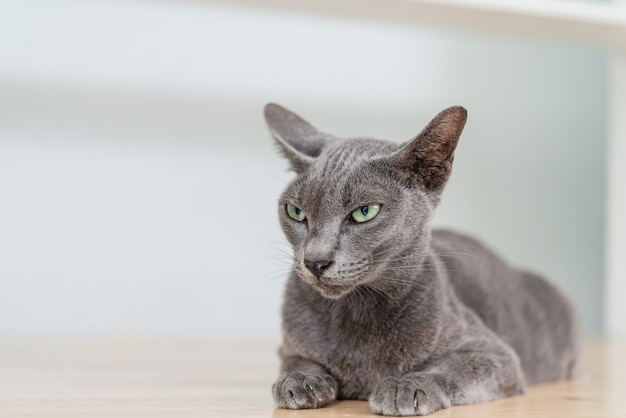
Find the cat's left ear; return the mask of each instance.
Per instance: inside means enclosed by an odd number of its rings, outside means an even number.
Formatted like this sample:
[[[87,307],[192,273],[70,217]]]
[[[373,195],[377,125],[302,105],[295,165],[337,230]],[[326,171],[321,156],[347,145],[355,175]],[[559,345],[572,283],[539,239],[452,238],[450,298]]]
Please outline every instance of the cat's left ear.
[[[442,189],[449,177],[451,172],[455,149],[466,122],[467,116],[467,110],[459,105],[445,109],[441,112],[410,142],[390,156],[390,162],[395,168],[410,174],[410,177],[415,178],[426,190],[437,191]]]
[[[264,114],[267,125],[272,135],[276,140],[283,153],[290,161],[292,169],[297,173],[301,173],[307,169],[320,154],[328,135],[321,132],[299,116],[276,104],[270,103],[265,106]]]

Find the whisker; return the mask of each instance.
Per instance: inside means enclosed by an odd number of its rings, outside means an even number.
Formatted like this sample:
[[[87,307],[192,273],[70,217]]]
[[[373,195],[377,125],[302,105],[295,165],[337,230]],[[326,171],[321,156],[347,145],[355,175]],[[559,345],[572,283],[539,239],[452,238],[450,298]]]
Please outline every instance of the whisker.
[[[469,253],[457,251],[435,251],[431,249],[431,251],[419,254],[412,254],[408,256],[413,256],[422,257],[427,256],[431,254],[438,256],[444,257],[465,256],[475,258],[481,258],[476,255]],[[372,254],[375,257],[386,253],[390,251],[398,250],[403,251],[401,250],[407,251],[414,250],[422,247],[417,245],[413,245],[399,249],[396,247],[390,247],[376,252]]]
[[[480,259],[480,257],[474,254],[463,252],[458,252],[450,251],[448,252],[434,252],[435,255],[440,256],[465,256],[477,259]]]
[[[401,257],[384,260],[372,261],[368,263],[373,265],[376,264],[382,264],[401,261],[416,258],[412,256],[407,256],[405,257]],[[453,264],[455,260],[445,261],[441,260],[443,261],[439,261],[424,263],[423,263],[419,265],[431,266],[438,265]]]
[[[428,287],[422,283],[417,282],[413,281],[405,281],[389,279],[384,280],[386,283],[403,285],[406,286],[413,286],[420,287],[424,289]]]
[[[382,297],[388,301],[393,303],[396,304],[398,303],[396,299],[394,298],[388,293],[372,284],[367,284],[366,287]]]

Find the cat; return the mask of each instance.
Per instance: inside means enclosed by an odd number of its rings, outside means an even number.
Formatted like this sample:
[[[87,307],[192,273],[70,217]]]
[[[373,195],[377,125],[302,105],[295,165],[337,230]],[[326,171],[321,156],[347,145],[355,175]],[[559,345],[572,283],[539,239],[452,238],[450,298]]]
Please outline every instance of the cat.
[[[300,117],[278,105],[269,103],[264,109],[268,128],[296,175],[279,199],[278,209],[281,228],[294,251],[294,269],[287,281],[282,312],[283,341],[279,351],[282,362],[281,373],[271,390],[277,408],[320,408],[338,399],[368,400],[373,413],[394,416],[424,415],[455,405],[479,403],[524,393],[527,384],[571,378],[579,354],[579,326],[574,306],[561,292],[537,275],[513,268],[476,240],[450,231],[430,229],[430,222],[451,172],[455,148],[468,116],[465,108],[457,106],[443,110],[414,139],[402,145],[369,138],[342,139],[320,131]]]

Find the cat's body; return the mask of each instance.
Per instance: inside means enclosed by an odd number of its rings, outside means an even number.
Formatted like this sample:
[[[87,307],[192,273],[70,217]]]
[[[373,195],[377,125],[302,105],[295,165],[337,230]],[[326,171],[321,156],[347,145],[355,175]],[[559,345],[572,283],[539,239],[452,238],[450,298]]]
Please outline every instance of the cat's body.
[[[450,232],[430,230],[430,221],[450,172],[454,149],[465,122],[465,110],[451,107],[436,117],[415,140],[402,146],[390,142],[368,139],[341,140],[320,132],[295,115],[275,105],[267,105],[265,118],[297,175],[279,201],[281,225],[294,250],[294,272],[288,280],[283,310],[282,374],[272,389],[277,406],[291,408],[320,407],[336,399],[368,399],[373,412],[388,415],[424,415],[455,404],[476,403],[522,393],[526,384],[570,377],[578,354],[578,332],[574,311],[565,297],[541,278],[512,268],[473,239]]]

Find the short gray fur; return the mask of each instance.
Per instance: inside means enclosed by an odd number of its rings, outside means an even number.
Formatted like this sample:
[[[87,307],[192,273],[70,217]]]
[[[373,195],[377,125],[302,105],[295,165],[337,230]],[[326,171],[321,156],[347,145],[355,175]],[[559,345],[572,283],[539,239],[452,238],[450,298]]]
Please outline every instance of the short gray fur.
[[[319,131],[300,117],[275,104],[267,104],[264,116],[277,143],[297,175],[280,197],[278,207],[281,226],[294,251],[294,269],[287,282],[283,308],[282,373],[271,390],[277,407],[294,409],[323,407],[337,399],[366,399],[374,413],[395,416],[424,415],[454,405],[483,402],[523,393],[525,385],[571,377],[579,353],[579,330],[574,308],[563,294],[538,275],[513,268],[474,239],[448,231],[431,231],[430,222],[451,171],[454,151],[466,121],[466,109],[454,106],[439,113],[418,136],[403,145],[367,138],[341,139]],[[373,202],[382,205],[377,217],[359,224],[349,218],[352,212]],[[300,222],[287,215],[287,203],[301,209],[307,218]],[[311,263],[323,261],[324,268],[313,268]]]

